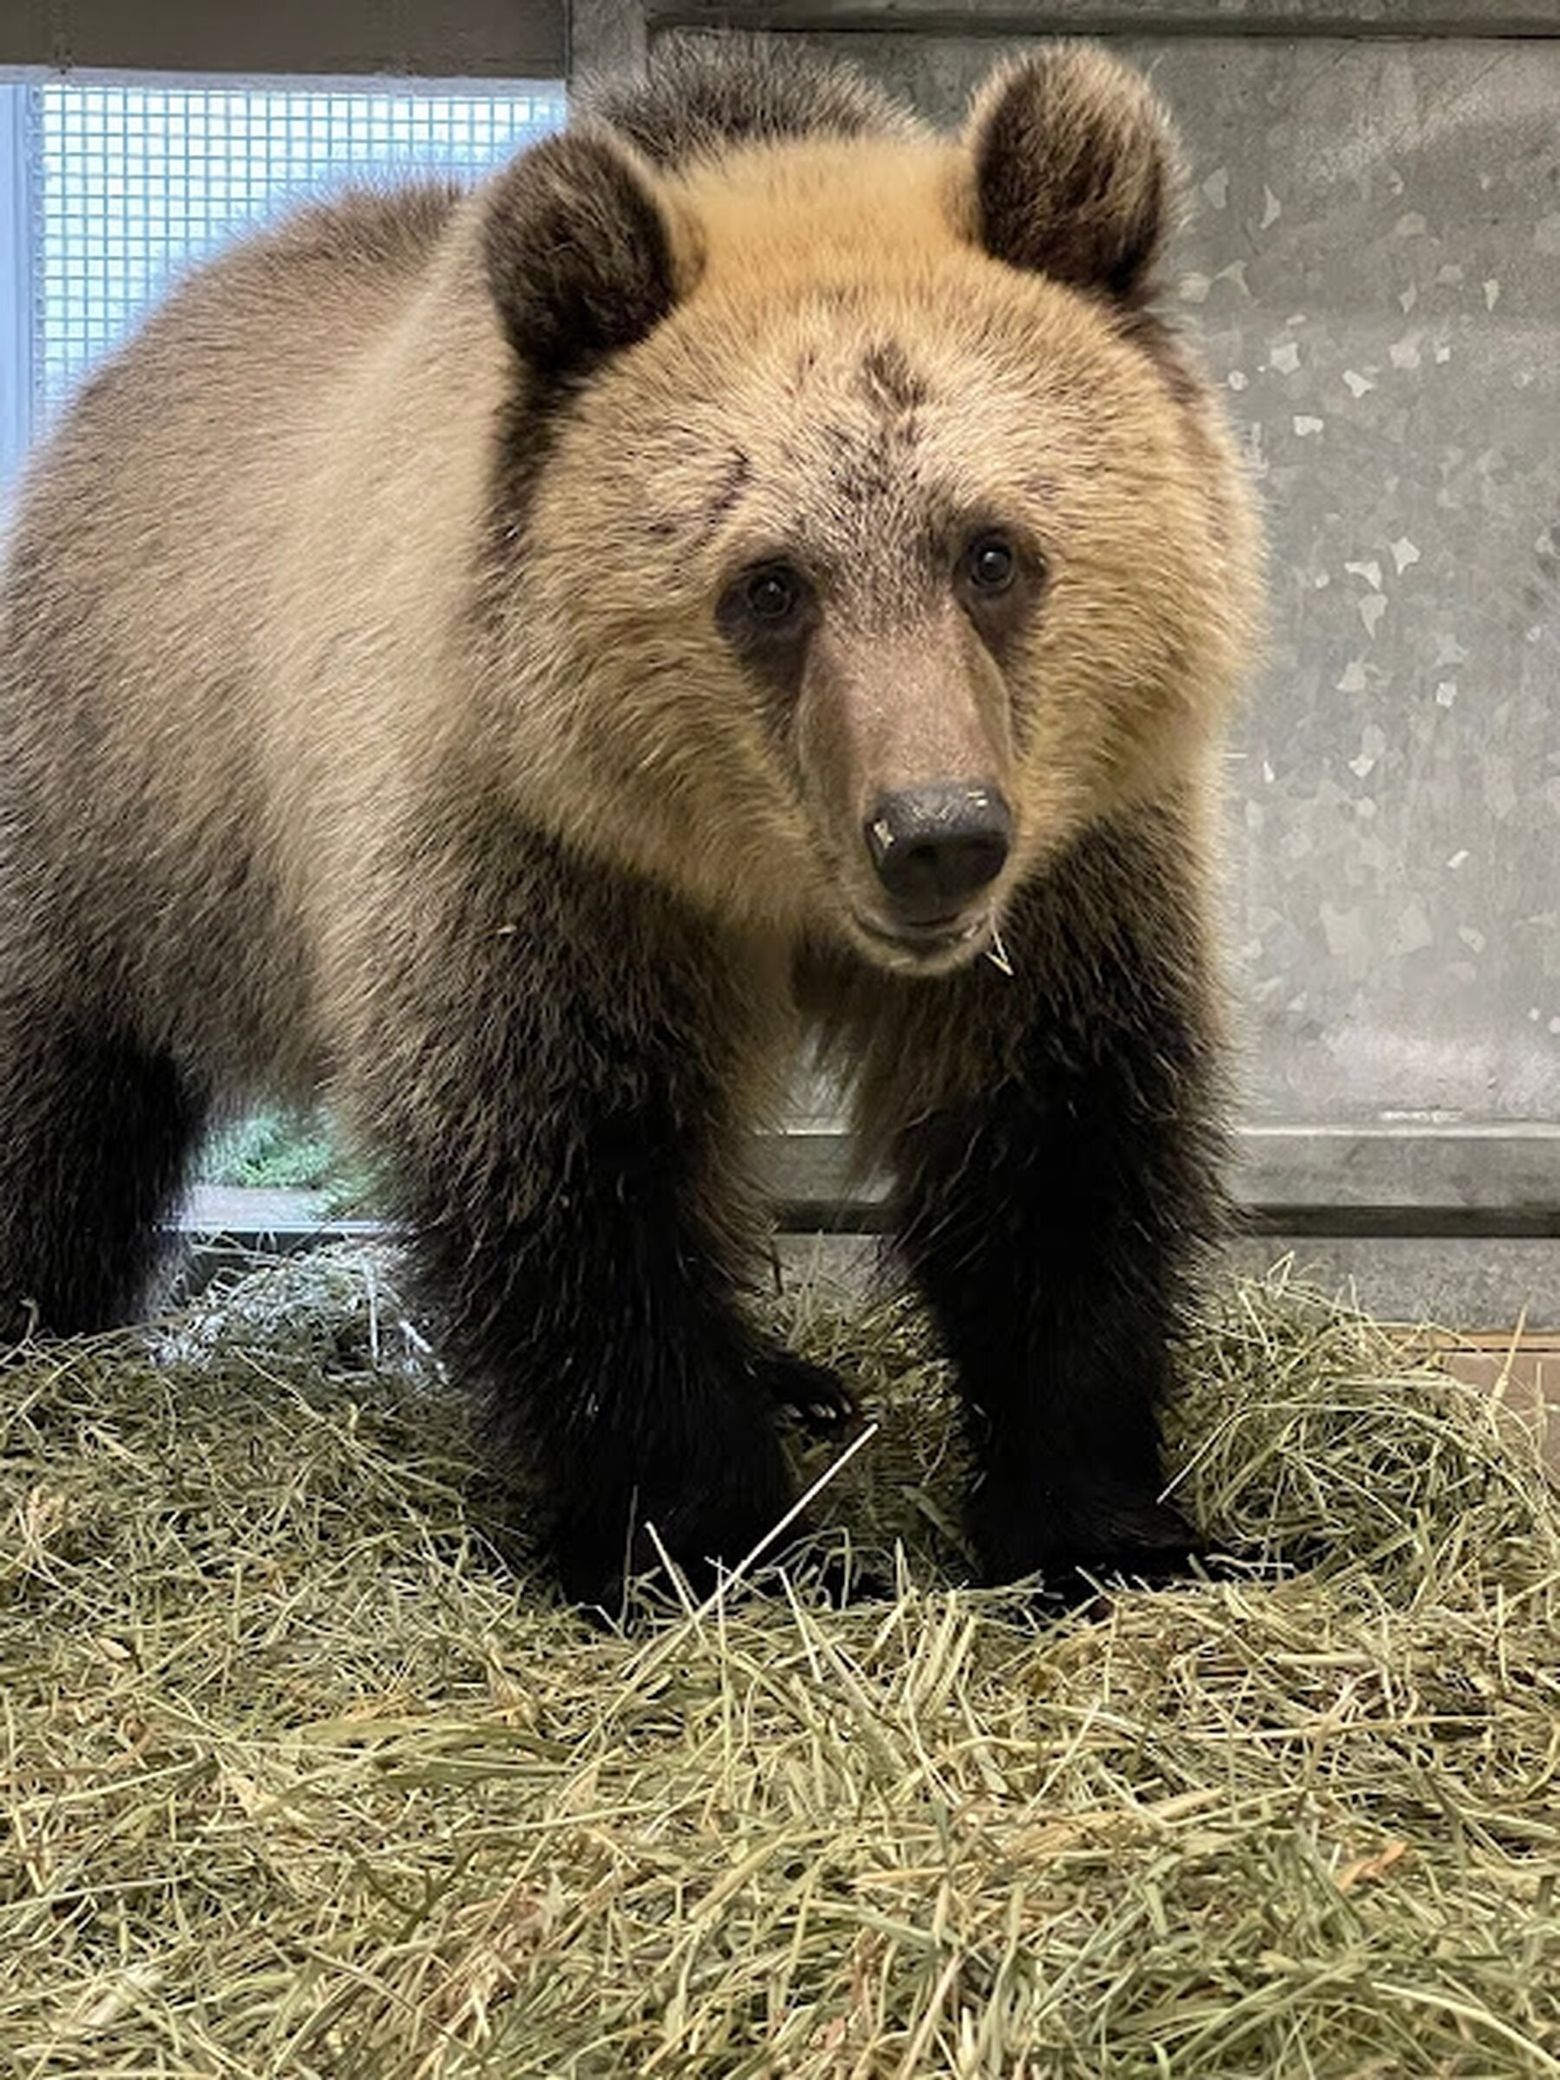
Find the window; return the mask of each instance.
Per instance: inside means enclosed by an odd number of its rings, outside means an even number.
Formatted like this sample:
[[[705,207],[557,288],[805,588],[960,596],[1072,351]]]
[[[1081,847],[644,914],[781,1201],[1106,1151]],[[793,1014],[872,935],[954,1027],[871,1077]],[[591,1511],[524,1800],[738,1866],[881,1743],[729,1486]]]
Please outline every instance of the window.
[[[295,201],[351,179],[433,168],[473,177],[563,121],[564,97],[558,82],[425,87],[383,82],[292,81],[239,84],[163,78],[106,82],[97,78],[0,85],[0,482],[94,358],[117,340],[177,272],[246,226]]]

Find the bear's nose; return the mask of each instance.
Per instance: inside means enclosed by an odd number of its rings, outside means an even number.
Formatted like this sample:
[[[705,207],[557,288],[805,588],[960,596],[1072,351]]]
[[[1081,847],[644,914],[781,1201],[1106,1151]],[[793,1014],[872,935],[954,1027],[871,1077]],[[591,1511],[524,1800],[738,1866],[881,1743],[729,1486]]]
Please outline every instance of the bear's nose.
[[[899,917],[912,925],[948,922],[968,900],[996,878],[1008,857],[1012,834],[1012,815],[1003,794],[995,786],[941,781],[881,796],[865,822],[865,840],[874,868]]]

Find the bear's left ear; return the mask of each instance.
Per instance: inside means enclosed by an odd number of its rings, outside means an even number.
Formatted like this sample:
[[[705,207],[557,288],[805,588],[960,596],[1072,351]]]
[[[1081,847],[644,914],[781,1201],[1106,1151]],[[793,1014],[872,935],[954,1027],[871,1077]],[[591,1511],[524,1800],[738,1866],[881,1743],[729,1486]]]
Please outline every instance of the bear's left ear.
[[[656,192],[655,177],[633,149],[605,130],[581,128],[545,140],[509,164],[488,187],[482,249],[488,284],[512,347],[534,372],[550,382],[581,376],[602,360],[646,337],[673,310],[683,289],[671,221]]]
[[[974,210],[979,241],[994,257],[1080,287],[1102,290],[1128,303],[1139,299],[1176,211],[1179,157],[1174,131],[1163,108],[1142,76],[1093,45],[1048,45],[999,72],[980,93],[964,136],[971,160]]]

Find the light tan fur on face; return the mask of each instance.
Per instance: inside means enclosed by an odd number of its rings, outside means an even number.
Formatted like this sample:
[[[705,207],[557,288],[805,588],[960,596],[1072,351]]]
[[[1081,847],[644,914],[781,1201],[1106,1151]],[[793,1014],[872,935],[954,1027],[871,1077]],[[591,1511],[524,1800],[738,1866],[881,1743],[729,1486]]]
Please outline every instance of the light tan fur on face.
[[[581,402],[540,491],[526,606],[555,670],[581,689],[566,737],[533,747],[539,798],[590,769],[603,842],[711,903],[743,890],[768,928],[852,932],[847,913],[871,898],[859,820],[872,789],[965,772],[985,742],[1017,814],[1018,838],[1004,890],[1034,870],[1088,821],[1180,780],[1203,759],[1245,659],[1252,592],[1250,527],[1233,461],[1211,405],[1174,402],[1159,370],[1094,300],[990,259],[970,243],[956,204],[969,162],[954,143],[859,141],[770,147],[696,169],[676,188],[681,212],[701,226],[701,275],[672,318]],[[927,586],[915,554],[930,513],[982,515],[1029,530],[1046,553],[1051,579],[1032,624],[999,670],[1004,716],[992,717],[992,660],[957,642],[949,591]],[[786,759],[776,756],[775,726],[713,624],[714,601],[745,563],[794,552],[828,575],[816,671],[803,686]],[[899,413],[862,395],[862,362],[885,344],[903,357],[924,400]],[[874,453],[887,459],[881,482],[850,488],[852,464],[870,478]],[[842,770],[868,744],[879,773]]]

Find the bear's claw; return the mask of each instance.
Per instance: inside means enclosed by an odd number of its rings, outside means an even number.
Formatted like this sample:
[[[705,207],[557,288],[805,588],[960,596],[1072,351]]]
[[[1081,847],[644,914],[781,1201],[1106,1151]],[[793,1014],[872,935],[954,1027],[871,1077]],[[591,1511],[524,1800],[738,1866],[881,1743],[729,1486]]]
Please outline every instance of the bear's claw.
[[[767,1358],[762,1376],[772,1404],[779,1415],[796,1422],[813,1438],[843,1438],[859,1424],[860,1410],[856,1396],[834,1372],[779,1349]]]

